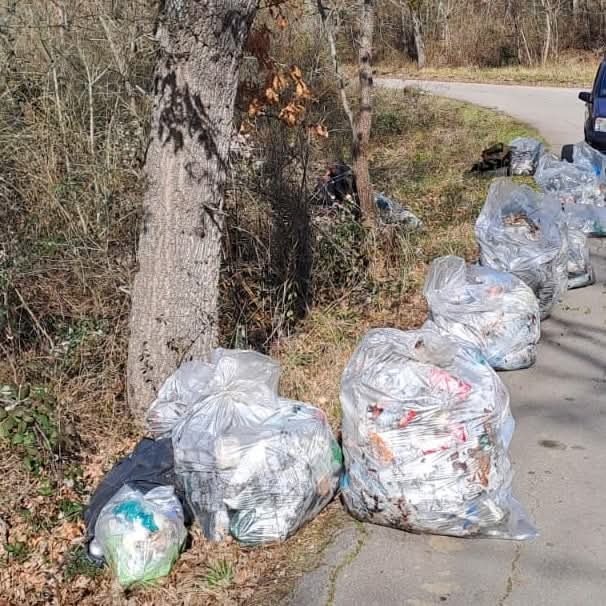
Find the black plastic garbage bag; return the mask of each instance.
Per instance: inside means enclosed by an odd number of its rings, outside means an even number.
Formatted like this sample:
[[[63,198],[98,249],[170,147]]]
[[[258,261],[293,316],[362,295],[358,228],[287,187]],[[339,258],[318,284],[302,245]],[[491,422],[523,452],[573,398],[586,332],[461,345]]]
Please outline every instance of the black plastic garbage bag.
[[[144,494],[159,486],[173,486],[179,499],[183,503],[185,523],[190,524],[193,518],[177,486],[174,465],[173,446],[170,438],[154,440],[149,438],[143,438],[135,447],[131,453],[117,463],[105,476],[93,494],[83,516],[86,527],[86,535],[87,541],[93,540],[95,525],[98,517],[103,508],[117,492],[126,485]]]

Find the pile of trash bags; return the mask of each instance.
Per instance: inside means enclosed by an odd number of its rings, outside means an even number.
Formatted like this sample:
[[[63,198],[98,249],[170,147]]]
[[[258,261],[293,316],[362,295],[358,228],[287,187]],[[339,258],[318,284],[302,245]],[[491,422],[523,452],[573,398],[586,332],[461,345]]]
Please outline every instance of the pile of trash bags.
[[[556,198],[536,192],[524,185],[517,185],[506,179],[497,179],[491,184],[486,201],[476,222],[475,231],[480,250],[480,259],[483,266],[514,274],[530,287],[538,299],[541,319],[545,319],[567,289],[568,242],[566,221]]]
[[[557,196],[561,204],[568,223],[591,237],[606,237],[606,177],[604,170],[606,159],[602,154],[583,142],[573,146],[572,156],[573,162],[559,160],[554,154],[545,154],[541,157],[535,176],[535,181],[543,191]]]
[[[544,148],[542,143],[534,138],[524,137],[519,137],[512,140],[509,144],[511,151],[511,174],[514,176],[529,176],[534,175],[540,158],[543,154]]]
[[[373,329],[364,338],[349,361],[341,380],[342,428],[346,474],[342,483],[343,500],[347,508],[356,519],[410,531],[450,535],[526,539],[536,534],[511,493],[512,472],[507,452],[514,428],[507,390],[493,369],[479,356],[477,350],[427,327],[420,330],[404,332],[394,329]]]
[[[540,159],[534,178],[542,191],[556,195],[562,204],[570,203],[575,204],[588,204],[600,206],[604,206],[604,195],[606,191],[603,184],[597,177],[594,170],[589,169],[588,164],[578,165],[557,158],[554,154],[546,153]]]
[[[167,575],[182,548],[186,535],[185,525],[195,520],[209,539],[220,540],[230,535],[242,544],[255,545],[284,540],[317,515],[336,495],[343,468],[342,452],[323,411],[308,404],[283,398],[278,393],[280,366],[269,357],[252,351],[214,349],[207,361],[186,362],[165,381],[146,415],[146,429],[154,438],[144,438],[130,455],[114,466],[95,491],[85,512],[89,556],[98,563],[107,560],[123,587]]]
[[[284,540],[321,511],[333,498],[337,490],[342,467],[341,452],[323,412],[307,404],[282,398],[278,396],[279,365],[269,357],[255,352],[218,349],[212,352],[209,362],[193,362],[173,375],[161,390],[159,398],[150,409],[147,420],[148,427],[163,436],[175,419],[180,418],[171,429],[177,478],[196,520],[210,540],[220,540],[228,535],[249,546]],[[192,386],[197,386],[198,396],[194,404],[190,405]]]
[[[135,583],[147,582],[167,575],[178,557],[187,535],[181,503],[170,486],[160,486],[144,494],[126,484],[112,497],[98,515],[95,525],[93,553],[100,551],[110,565],[120,584],[125,588]]]
[[[497,370],[512,370],[526,368],[534,364],[540,335],[540,318],[538,302],[532,290],[516,276],[486,267],[466,264],[462,257],[446,256],[434,260],[425,282],[424,293],[428,303],[429,321],[433,327],[443,334],[463,340],[479,350],[488,363]]]

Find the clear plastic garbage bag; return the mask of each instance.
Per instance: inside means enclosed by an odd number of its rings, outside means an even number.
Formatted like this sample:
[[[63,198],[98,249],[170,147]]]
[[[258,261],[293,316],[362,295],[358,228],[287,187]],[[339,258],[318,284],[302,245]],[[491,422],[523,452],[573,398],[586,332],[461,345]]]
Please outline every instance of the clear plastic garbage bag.
[[[587,236],[580,227],[578,227],[572,222],[568,224],[568,262],[567,266],[568,276],[568,290],[588,286],[595,282],[595,274],[590,259],[589,250],[587,242]]]
[[[540,159],[535,175],[535,181],[544,192],[556,195],[562,204],[568,204],[572,203],[599,206],[605,205],[606,184],[597,177],[595,171],[591,169],[587,161],[578,164],[560,160],[554,154],[544,154]]]
[[[357,519],[414,532],[441,534],[462,537],[489,537],[523,539],[534,537],[536,532],[511,494],[512,471],[507,451],[514,429],[514,421],[510,413],[508,392],[498,376],[477,350],[429,329],[404,332],[392,328],[369,331],[357,348],[344,371],[341,383],[343,446],[346,472],[342,484],[343,499],[348,509]]]
[[[478,348],[491,366],[498,370],[512,370],[526,368],[535,363],[537,344],[540,338],[540,318],[538,302],[532,290],[523,282],[512,274],[474,265],[467,265],[462,257],[446,256],[434,260],[425,282],[424,293],[428,303],[430,320],[441,333],[461,339]]]
[[[578,204],[574,202],[565,202],[562,206],[569,225],[573,225],[589,237],[606,237],[606,207],[589,204]]]
[[[195,402],[204,397],[215,370],[215,365],[200,361],[191,361],[185,363],[174,372],[164,383],[159,390],[157,398],[150,406],[146,415],[145,426],[148,433],[155,437],[163,437],[170,436],[173,428],[186,412],[192,407]]]
[[[221,394],[226,391],[229,399],[234,405],[229,411],[235,415],[242,413],[248,421],[259,420],[271,414],[277,405],[277,393],[280,370],[278,363],[266,356],[253,351],[237,350],[229,350],[218,348],[211,351],[209,362],[193,361],[183,365],[167,379],[160,389],[157,398],[152,404],[146,416],[146,427],[149,433],[156,437],[170,434],[176,425],[195,403],[199,402],[210,396],[217,396],[214,401],[217,407],[221,407]],[[248,393],[254,394],[250,408]]]
[[[606,166],[606,156],[583,141],[573,146],[573,164],[587,172],[591,173],[596,177],[598,181],[603,182],[606,178],[605,170]]]
[[[539,141],[535,139],[526,137],[519,137],[512,140],[509,145],[511,149],[511,174],[517,176],[529,176],[534,175],[539,160],[544,150],[543,144]]]
[[[323,412],[309,405],[280,398],[277,391],[280,367],[271,358],[252,352],[234,352],[223,350],[214,355],[215,373],[204,391],[205,395],[184,415],[173,431],[175,469],[188,503],[208,539],[220,540],[230,534],[239,541],[250,545],[284,540],[319,512],[336,495],[341,469],[340,450]]]
[[[108,562],[121,585],[126,588],[134,583],[150,581],[160,577],[168,575],[181,550],[187,534],[184,524],[182,507],[171,486],[158,487],[144,494],[125,485],[108,502],[100,513],[95,526],[94,552],[100,551]]]
[[[480,259],[483,266],[514,274],[530,287],[538,299],[541,319],[548,317],[553,307],[567,290],[567,275],[568,245],[566,220],[556,198],[536,192],[524,185],[517,185],[506,179],[497,179],[491,184],[486,201],[476,222],[475,231],[480,250]]]

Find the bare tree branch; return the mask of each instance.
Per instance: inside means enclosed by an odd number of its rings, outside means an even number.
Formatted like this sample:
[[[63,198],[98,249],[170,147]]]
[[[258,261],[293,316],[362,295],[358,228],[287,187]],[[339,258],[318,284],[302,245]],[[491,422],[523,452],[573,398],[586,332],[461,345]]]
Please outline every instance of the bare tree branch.
[[[317,7],[325,29],[329,44],[332,63],[337,79],[343,109],[347,117],[353,133],[355,127],[354,116],[346,92],[346,82],[340,68],[337,54],[335,38],[333,28],[330,22],[331,18],[321,0],[317,0]]]

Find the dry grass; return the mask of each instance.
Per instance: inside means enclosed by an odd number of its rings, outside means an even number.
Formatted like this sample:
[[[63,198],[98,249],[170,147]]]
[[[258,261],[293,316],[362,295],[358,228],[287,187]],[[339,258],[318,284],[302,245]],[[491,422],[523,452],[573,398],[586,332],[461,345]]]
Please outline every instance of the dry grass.
[[[392,75],[410,79],[507,84],[585,88],[591,88],[601,57],[593,52],[585,54],[564,55],[560,61],[546,65],[526,66],[519,65],[496,67],[461,66],[457,67],[441,66],[429,66],[419,70],[413,63],[393,61],[378,66],[377,71],[382,75]]]

